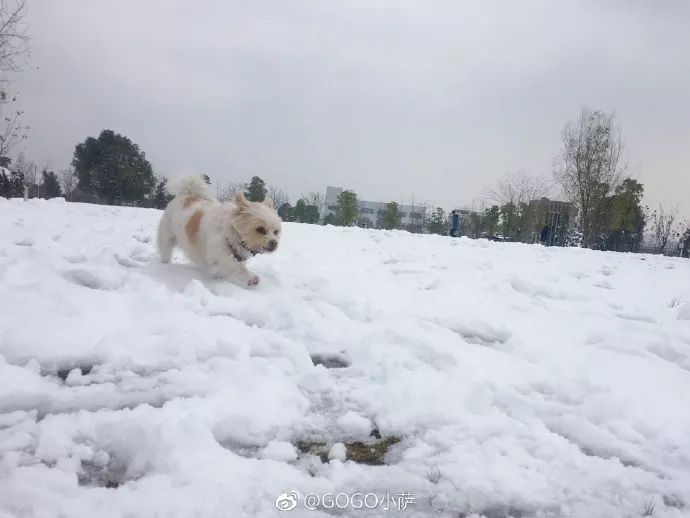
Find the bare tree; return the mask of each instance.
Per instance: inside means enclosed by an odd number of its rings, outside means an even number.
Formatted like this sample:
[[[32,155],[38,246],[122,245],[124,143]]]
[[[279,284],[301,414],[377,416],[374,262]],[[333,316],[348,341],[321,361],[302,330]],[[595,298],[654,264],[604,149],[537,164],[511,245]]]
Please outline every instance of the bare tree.
[[[523,171],[518,171],[504,175],[497,183],[496,186],[485,191],[485,196],[487,200],[495,204],[500,205],[511,204],[515,206],[548,196],[552,190],[551,183],[549,179],[541,175],[533,176]]]
[[[309,194],[303,195],[301,197],[307,205],[311,205],[316,206],[320,210],[323,203],[323,195],[319,193],[315,192],[310,192]]]
[[[24,58],[28,55],[28,38],[24,21],[26,12],[24,0],[0,0],[0,73],[16,72],[20,69]],[[6,157],[23,140],[27,138],[28,126],[21,122],[22,111],[17,107],[17,95],[8,93],[8,82],[3,78],[0,83],[0,157]]]
[[[28,137],[29,126],[21,122],[22,111],[15,106],[9,107],[9,104],[16,104],[16,97],[12,97],[10,101],[6,100],[7,97],[5,91],[0,91],[0,117],[2,120],[0,123],[0,157],[4,157],[9,156],[13,149],[22,141]]]
[[[41,177],[39,167],[35,162],[26,159],[23,153],[20,153],[16,161],[16,169],[21,175],[23,179],[23,183],[27,191],[29,197],[39,197],[40,193],[40,189]]]
[[[669,240],[673,233],[675,223],[679,213],[679,209],[677,206],[671,209],[665,209],[663,204],[659,204],[659,209],[652,214],[652,227],[653,237],[658,251],[662,252],[665,250]]]
[[[424,233],[427,221],[434,209],[433,205],[428,201],[419,201],[415,204],[421,214],[421,219],[419,222],[420,228],[420,233]]]
[[[25,0],[0,0],[0,72],[8,72],[20,70],[22,64],[23,58],[29,54],[28,42],[27,27],[24,21],[26,13],[25,4]]]
[[[228,201],[232,201],[237,193],[244,192],[245,188],[245,184],[238,182],[229,182],[221,188],[218,197],[219,201],[223,202]]]
[[[562,133],[563,147],[561,154],[554,167],[555,176],[561,184],[566,195],[578,208],[584,244],[588,245],[593,241],[596,225],[596,219],[601,204],[615,189],[621,181],[626,167],[620,163],[624,147],[619,130],[615,125],[615,115],[583,108],[577,121],[567,123]]]
[[[287,202],[289,198],[285,192],[277,188],[273,187],[269,187],[267,194],[267,199],[271,200],[274,208],[278,209],[282,205]]]
[[[72,195],[76,190],[78,182],[78,177],[73,169],[65,169],[59,172],[59,177],[60,183],[66,200],[70,202]]]
[[[500,207],[501,221],[501,231],[504,236],[519,240],[524,239],[527,232],[537,224],[542,225],[537,221],[540,217],[535,207],[530,202],[549,196],[552,190],[552,184],[549,179],[541,175],[533,176],[521,171],[509,173],[500,179],[495,187],[487,190],[484,195],[491,203]]]

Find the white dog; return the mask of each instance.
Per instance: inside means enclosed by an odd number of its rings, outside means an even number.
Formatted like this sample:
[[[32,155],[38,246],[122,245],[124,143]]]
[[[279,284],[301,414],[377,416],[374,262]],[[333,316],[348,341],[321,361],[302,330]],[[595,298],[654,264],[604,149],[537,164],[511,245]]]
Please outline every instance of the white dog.
[[[256,286],[259,282],[259,277],[248,270],[245,264],[247,259],[258,253],[273,252],[277,249],[281,234],[281,220],[269,200],[262,203],[251,202],[241,193],[237,194],[233,203],[221,203],[209,194],[205,182],[199,177],[192,177],[179,182],[171,187],[171,193],[175,195],[166,208],[159,225],[157,243],[162,262],[170,263],[174,247],[179,246],[194,263],[209,270],[212,274],[246,286]]]

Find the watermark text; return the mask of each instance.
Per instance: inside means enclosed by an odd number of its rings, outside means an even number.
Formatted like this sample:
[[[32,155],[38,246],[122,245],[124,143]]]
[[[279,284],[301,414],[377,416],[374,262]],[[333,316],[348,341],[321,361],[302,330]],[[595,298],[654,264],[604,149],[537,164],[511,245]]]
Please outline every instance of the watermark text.
[[[310,510],[322,509],[326,510],[333,509],[365,509],[369,510],[374,509],[384,511],[392,510],[397,511],[403,511],[415,504],[415,495],[409,492],[393,493],[356,492],[352,493],[341,492],[337,493],[325,493],[321,494],[312,492],[301,495],[297,490],[291,490],[279,495],[275,502],[276,508],[282,511],[290,511],[300,505]]]

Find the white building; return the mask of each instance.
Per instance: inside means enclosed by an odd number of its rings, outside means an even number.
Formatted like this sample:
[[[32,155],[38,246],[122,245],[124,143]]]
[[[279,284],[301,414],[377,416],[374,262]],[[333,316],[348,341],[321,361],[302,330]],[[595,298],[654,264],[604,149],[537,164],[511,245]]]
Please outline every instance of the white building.
[[[386,209],[387,202],[375,202],[362,200],[358,198],[358,202],[359,215],[357,223],[358,226],[368,228],[378,228],[380,225],[380,221]],[[410,228],[419,227],[420,232],[424,219],[425,207],[407,204],[398,204],[398,209],[401,219],[401,228]],[[328,186],[326,190],[325,200],[320,212],[322,221],[337,211],[338,197],[344,189],[337,187]]]

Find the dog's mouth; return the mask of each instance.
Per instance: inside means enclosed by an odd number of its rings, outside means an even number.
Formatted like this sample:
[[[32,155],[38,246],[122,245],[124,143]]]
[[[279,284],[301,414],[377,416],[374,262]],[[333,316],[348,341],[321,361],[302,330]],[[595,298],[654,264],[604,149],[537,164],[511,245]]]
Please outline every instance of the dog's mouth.
[[[241,244],[242,248],[251,254],[252,256],[263,253],[270,253],[275,252],[278,247],[277,241],[271,241],[263,247],[255,248],[250,248],[246,242],[242,241]]]
[[[275,240],[271,240],[268,244],[264,246],[263,251],[267,253],[270,253],[275,252],[278,246],[278,242]]]

